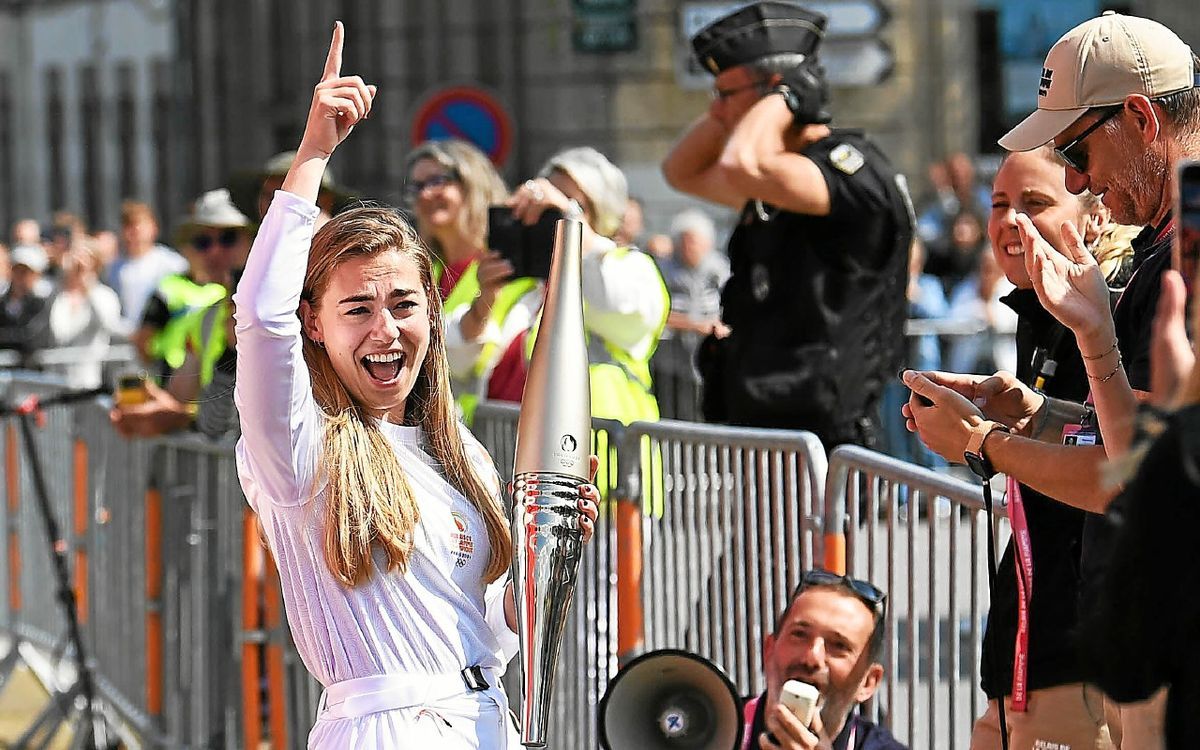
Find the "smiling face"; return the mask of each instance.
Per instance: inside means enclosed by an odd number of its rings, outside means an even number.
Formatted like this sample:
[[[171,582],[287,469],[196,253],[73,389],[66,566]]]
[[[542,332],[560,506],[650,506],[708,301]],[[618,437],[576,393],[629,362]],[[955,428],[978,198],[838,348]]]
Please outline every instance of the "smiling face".
[[[420,270],[412,258],[396,250],[386,250],[377,254],[354,256],[342,262],[330,271],[327,285],[314,305],[305,304],[302,313],[306,335],[323,347],[338,378],[354,400],[373,416],[404,424],[406,401],[416,382],[429,349],[430,339],[429,305]]]
[[[874,613],[852,593],[835,588],[811,587],[804,590],[795,600],[774,634],[768,635],[764,643],[764,670],[767,686],[767,699],[770,705],[777,704],[783,683],[792,678],[812,685],[820,692],[823,701],[822,722],[828,732],[835,734],[841,727],[847,713],[854,704],[866,700],[872,695],[882,676],[882,666],[872,663],[868,651],[875,624]]]
[[[465,197],[462,184],[454,175],[452,170],[432,159],[422,158],[413,164],[408,177],[408,184],[418,189],[412,197],[412,207],[424,231],[434,234],[457,230],[460,225],[460,216],[464,209]]]
[[[1049,157],[1045,148],[1029,152],[1018,152],[1008,155],[997,173],[993,184],[992,205],[987,228],[994,258],[1008,279],[1019,288],[1031,288],[1032,284],[1025,267],[1024,254],[1016,221],[1016,214],[1026,213],[1043,238],[1061,253],[1065,248],[1060,227],[1066,222],[1073,223],[1082,236],[1086,234],[1089,217],[1096,221],[1100,219],[1086,210],[1079,196],[1069,193],[1064,182],[1064,165]]]
[[[1067,190],[1075,194],[1088,190],[1099,197],[1117,224],[1144,225],[1154,221],[1164,197],[1169,163],[1155,139],[1150,124],[1159,122],[1152,105],[1142,97],[1130,96],[1123,110],[1089,135],[1071,151],[1087,163],[1084,173],[1067,166],[1065,180]],[[1104,115],[1102,110],[1087,113],[1056,137],[1052,145],[1063,146],[1073,141]]]

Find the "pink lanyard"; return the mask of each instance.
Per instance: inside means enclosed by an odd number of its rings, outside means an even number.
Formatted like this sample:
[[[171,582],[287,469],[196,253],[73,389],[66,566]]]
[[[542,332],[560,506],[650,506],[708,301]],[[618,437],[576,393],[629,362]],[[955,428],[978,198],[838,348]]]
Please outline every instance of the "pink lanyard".
[[[1027,709],[1029,609],[1033,591],[1033,566],[1031,542],[1019,483],[1010,476],[1006,480],[1010,523],[1015,542],[1016,562],[1015,568],[1018,591],[1018,624],[1014,649],[1013,680],[1011,694],[1012,711],[1023,712]]]

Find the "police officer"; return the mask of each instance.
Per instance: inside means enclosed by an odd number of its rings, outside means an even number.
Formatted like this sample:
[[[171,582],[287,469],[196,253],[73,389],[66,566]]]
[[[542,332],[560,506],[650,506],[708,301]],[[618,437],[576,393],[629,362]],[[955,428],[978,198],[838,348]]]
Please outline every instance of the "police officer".
[[[816,54],[828,19],[789,2],[759,2],[716,20],[691,39],[698,61],[715,76],[713,104],[684,133],[663,163],[664,176],[674,188],[742,211],[728,246],[733,273],[722,293],[722,320],[732,331],[725,339],[707,339],[699,354],[706,419],[740,425],[804,429],[816,432],[828,449],[842,442],[872,445],[877,431],[877,405],[884,382],[894,376],[902,356],[906,263],[913,221],[904,180],[862,132],[830,128],[826,76]]]

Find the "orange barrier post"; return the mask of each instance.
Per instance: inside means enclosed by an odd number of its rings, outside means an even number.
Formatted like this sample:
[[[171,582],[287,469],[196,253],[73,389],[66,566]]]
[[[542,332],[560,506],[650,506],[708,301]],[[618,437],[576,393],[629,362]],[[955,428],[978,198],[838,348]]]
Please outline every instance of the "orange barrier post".
[[[615,503],[617,544],[617,622],[618,662],[623,665],[641,650],[644,640],[644,619],[641,596],[642,586],[642,513],[639,505],[621,498]]]
[[[76,543],[74,559],[74,587],[77,604],[77,612],[80,625],[86,624],[89,618],[88,585],[88,551],[85,540],[89,521],[88,494],[88,449],[83,440],[77,439],[73,446],[73,485],[74,489],[73,506],[74,523],[73,527]]]
[[[163,704],[163,635],[161,603],[163,573],[161,553],[162,509],[161,492],[151,487],[145,494],[145,561],[146,583],[145,595],[147,603],[146,622],[146,684],[147,712],[153,716],[161,716]]]
[[[846,565],[846,548],[844,532],[826,532],[823,537],[824,543],[824,568],[829,571],[841,575],[845,575]]]
[[[272,747],[279,748],[288,747],[287,731],[283,651],[284,645],[272,637],[277,631],[282,622],[280,583],[276,566],[268,551],[264,563],[263,609],[264,613],[263,627],[267,635],[267,645],[266,649],[269,714],[269,723]]]
[[[242,629],[243,633],[242,662],[243,748],[258,748],[261,741],[261,706],[259,677],[261,673],[260,643],[251,635],[260,629],[259,607],[261,600],[261,586],[264,551],[260,543],[255,514],[246,507],[243,519],[243,550]]]
[[[14,521],[20,509],[20,478],[19,471],[20,465],[16,426],[11,420],[8,425],[6,438],[5,462],[7,482],[7,506],[9,519]],[[9,606],[13,613],[19,612],[22,604],[20,583],[21,563],[18,531],[14,522],[9,531],[8,543],[9,585]]]

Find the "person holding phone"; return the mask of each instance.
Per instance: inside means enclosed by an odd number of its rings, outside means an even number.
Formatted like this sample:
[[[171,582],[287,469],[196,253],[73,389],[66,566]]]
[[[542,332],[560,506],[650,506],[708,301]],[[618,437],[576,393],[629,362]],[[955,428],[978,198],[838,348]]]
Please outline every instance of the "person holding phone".
[[[515,615],[509,572],[513,550],[496,471],[490,456],[455,417],[449,389],[439,294],[426,248],[398,210],[368,205],[342,212],[313,234],[321,177],[332,154],[371,111],[377,89],[341,70],[344,27],[338,22],[295,161],[267,211],[234,298],[238,351],[236,397],[243,432],[236,450],[239,477],[278,567],[288,622],[304,664],[325,687],[308,748],[443,748],[455,750],[519,747],[499,677],[516,648]],[[595,486],[583,485],[579,499],[585,541],[592,535],[597,506]]]
[[[469,422],[477,402],[483,394],[487,378],[507,343],[531,325],[543,299],[538,278],[514,278],[514,265],[500,253],[487,247],[489,207],[502,206],[508,198],[507,187],[489,159],[476,147],[464,141],[454,139],[421,143],[407,156],[405,199],[416,217],[419,234],[435,254],[435,272],[443,301],[446,326],[446,345],[453,393],[461,413]]]
[[[516,217],[527,225],[535,225],[549,208],[584,221],[582,280],[585,306],[584,323],[587,332],[593,416],[625,422],[656,420],[660,417],[649,366],[671,309],[666,285],[653,259],[635,248],[618,246],[612,238],[620,228],[628,197],[626,177],[607,157],[591,147],[576,147],[557,152],[540,168],[538,177],[525,182],[508,201]],[[488,386],[489,398],[519,402],[524,383],[525,367],[532,349],[532,329],[511,341]]]
[[[743,708],[744,725],[742,750],[815,750],[820,747],[835,750],[907,750],[885,729],[856,714],[855,707],[873,697],[885,674],[881,660],[884,649],[886,594],[869,582],[818,569],[803,571],[797,586],[771,632],[764,635],[762,656],[766,691],[746,701]],[[811,725],[804,725],[781,699],[785,682],[796,679],[817,689],[819,710]]]
[[[1027,151],[1049,145],[1066,164],[1064,185],[1073,194],[1088,190],[1099,196],[1115,222],[1145,227],[1132,242],[1134,272],[1110,315],[1108,286],[1076,228],[1062,224],[1063,254],[1054,249],[1028,215],[1016,216],[1027,268],[1042,305],[1073,332],[1089,381],[1090,404],[1050,398],[1009,376],[993,381],[986,392],[979,389],[981,381],[942,373],[905,372],[905,383],[935,404],[927,407],[913,398],[902,410],[925,443],[949,460],[964,462],[969,445],[983,473],[1002,472],[1060,502],[1094,512],[1085,518],[1081,562],[1084,594],[1101,580],[1113,545],[1112,523],[1103,517],[1118,489],[1102,476],[1107,459],[1126,455],[1133,438],[1138,403],[1174,387],[1158,381],[1162,372],[1152,372],[1151,358],[1164,340],[1155,323],[1156,309],[1179,310],[1184,296],[1182,278],[1169,271],[1174,223],[1175,160],[1200,157],[1200,59],[1175,32],[1149,19],[1106,12],[1071,29],[1049,50],[1038,89],[1038,109],[999,141],[1009,151]],[[1135,705],[1106,705],[1112,739],[1122,747],[1151,748],[1161,743],[1161,699],[1147,692],[1119,691],[1121,701],[1141,701]],[[1105,654],[1083,662],[1090,668],[1111,657]]]
[[[1094,748],[1104,728],[1101,693],[1085,684],[1086,672],[1077,655],[1076,635],[1080,590],[1079,570],[1084,513],[1021,484],[1011,488],[1007,499],[1014,528],[1027,528],[1028,547],[1018,544],[1018,533],[1011,536],[998,565],[983,641],[980,669],[982,687],[990,702],[973,727],[972,749],[1000,748],[999,701],[1004,700],[1011,748],[1038,747],[1037,743]],[[1084,362],[1070,334],[1040,304],[1027,271],[1017,215],[1026,215],[1060,252],[1066,252],[1061,228],[1065,222],[1076,228],[1091,252],[1107,270],[1106,282],[1117,291],[1124,286],[1131,272],[1132,251],[1129,244],[1139,229],[1113,224],[1100,201],[1089,193],[1071,195],[1064,183],[1065,163],[1048,147],[1025,153],[1010,153],[1001,164],[994,181],[987,230],[993,258],[1016,289],[999,300],[1017,314],[1015,378],[1049,397],[1082,401],[1089,390]],[[1001,386],[1007,376],[979,378],[981,390]],[[1039,437],[1045,425],[1039,422],[1028,427],[1028,434]]]

